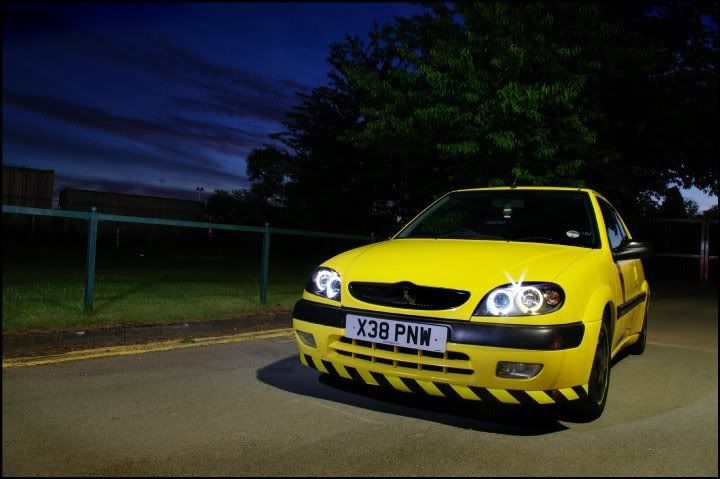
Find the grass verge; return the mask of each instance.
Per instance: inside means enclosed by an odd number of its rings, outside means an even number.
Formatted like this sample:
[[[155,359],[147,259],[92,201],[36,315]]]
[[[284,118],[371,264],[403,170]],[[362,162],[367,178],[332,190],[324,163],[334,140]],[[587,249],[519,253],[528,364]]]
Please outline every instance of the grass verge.
[[[266,312],[290,310],[301,294],[305,279],[312,266],[298,262],[277,261],[271,266],[267,305],[259,305],[259,262],[254,260],[242,261],[229,261],[223,257],[152,259],[133,257],[118,260],[98,259],[94,307],[90,314],[83,314],[84,274],[84,258],[45,258],[41,261],[24,261],[6,256],[2,274],[2,330],[26,331],[48,330],[92,326],[166,323],[235,318]]]

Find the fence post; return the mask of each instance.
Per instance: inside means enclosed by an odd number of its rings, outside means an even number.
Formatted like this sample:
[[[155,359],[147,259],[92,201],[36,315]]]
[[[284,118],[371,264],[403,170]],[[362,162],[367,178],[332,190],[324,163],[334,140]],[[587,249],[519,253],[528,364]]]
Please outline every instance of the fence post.
[[[266,222],[264,228],[261,266],[260,283],[260,304],[266,304],[267,299],[269,264],[270,231],[269,223]]]
[[[706,216],[702,218],[701,231],[700,258],[700,278],[701,282],[707,282],[709,278],[709,271],[708,273],[709,265],[709,226],[708,217]]]
[[[96,207],[92,207],[88,224],[86,268],[84,307],[85,314],[89,312],[93,309],[95,280],[95,266],[98,216]]]

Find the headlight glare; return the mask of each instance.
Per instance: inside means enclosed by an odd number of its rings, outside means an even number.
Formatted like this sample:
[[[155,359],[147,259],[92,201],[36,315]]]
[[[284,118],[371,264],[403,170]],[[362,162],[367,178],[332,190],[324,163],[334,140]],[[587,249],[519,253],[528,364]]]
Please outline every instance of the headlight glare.
[[[512,308],[513,296],[513,292],[509,290],[498,289],[490,293],[487,303],[488,310],[494,315],[506,315]]]
[[[306,290],[311,293],[330,299],[336,300],[340,301],[342,284],[340,275],[335,270],[324,267],[319,267],[313,271],[306,286]]]
[[[519,316],[544,314],[556,311],[562,307],[565,298],[563,289],[555,283],[529,282],[523,283],[503,285],[494,289],[485,296],[473,313],[474,316]]]
[[[521,287],[518,295],[517,296],[517,301],[519,309],[524,313],[535,313],[543,306],[543,296],[537,288],[533,287]]]

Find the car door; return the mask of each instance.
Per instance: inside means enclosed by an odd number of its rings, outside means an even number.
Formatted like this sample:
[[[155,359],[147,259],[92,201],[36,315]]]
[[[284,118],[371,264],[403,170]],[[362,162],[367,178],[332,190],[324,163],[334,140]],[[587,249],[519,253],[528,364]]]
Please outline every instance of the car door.
[[[622,294],[617,305],[620,313],[622,313],[622,306],[630,301],[638,295],[640,291],[638,264],[640,260],[624,260],[614,262],[620,279]],[[617,211],[604,199],[598,198],[601,212],[605,223],[606,232],[611,249],[614,251],[621,247],[629,239],[629,235]],[[626,336],[633,322],[634,317],[637,312],[638,308],[633,308],[625,314],[618,314],[616,318],[615,333],[616,343]]]
[[[644,269],[641,259],[625,260],[624,262],[632,266],[631,270],[633,286],[632,294],[628,295],[625,301],[626,303],[634,301],[638,298],[638,296],[643,294],[643,285],[645,281]],[[641,321],[644,314],[644,307],[629,307],[627,315],[624,319],[624,335],[628,336],[639,331],[642,325]],[[626,224],[618,212],[613,208],[615,214],[620,225],[625,232],[627,241],[632,240],[632,237],[628,229]]]

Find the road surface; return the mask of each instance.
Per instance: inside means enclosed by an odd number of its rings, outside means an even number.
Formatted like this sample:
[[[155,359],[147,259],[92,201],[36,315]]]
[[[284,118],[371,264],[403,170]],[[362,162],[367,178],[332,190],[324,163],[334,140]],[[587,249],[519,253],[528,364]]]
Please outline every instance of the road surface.
[[[644,356],[625,356],[613,366],[608,405],[602,418],[590,423],[571,422],[560,413],[484,407],[477,403],[460,403],[386,392],[319,380],[317,372],[300,366],[292,339],[280,338],[3,370],[3,475],[549,475],[718,475],[718,411],[717,296],[706,298],[659,300],[653,303],[649,345]]]

